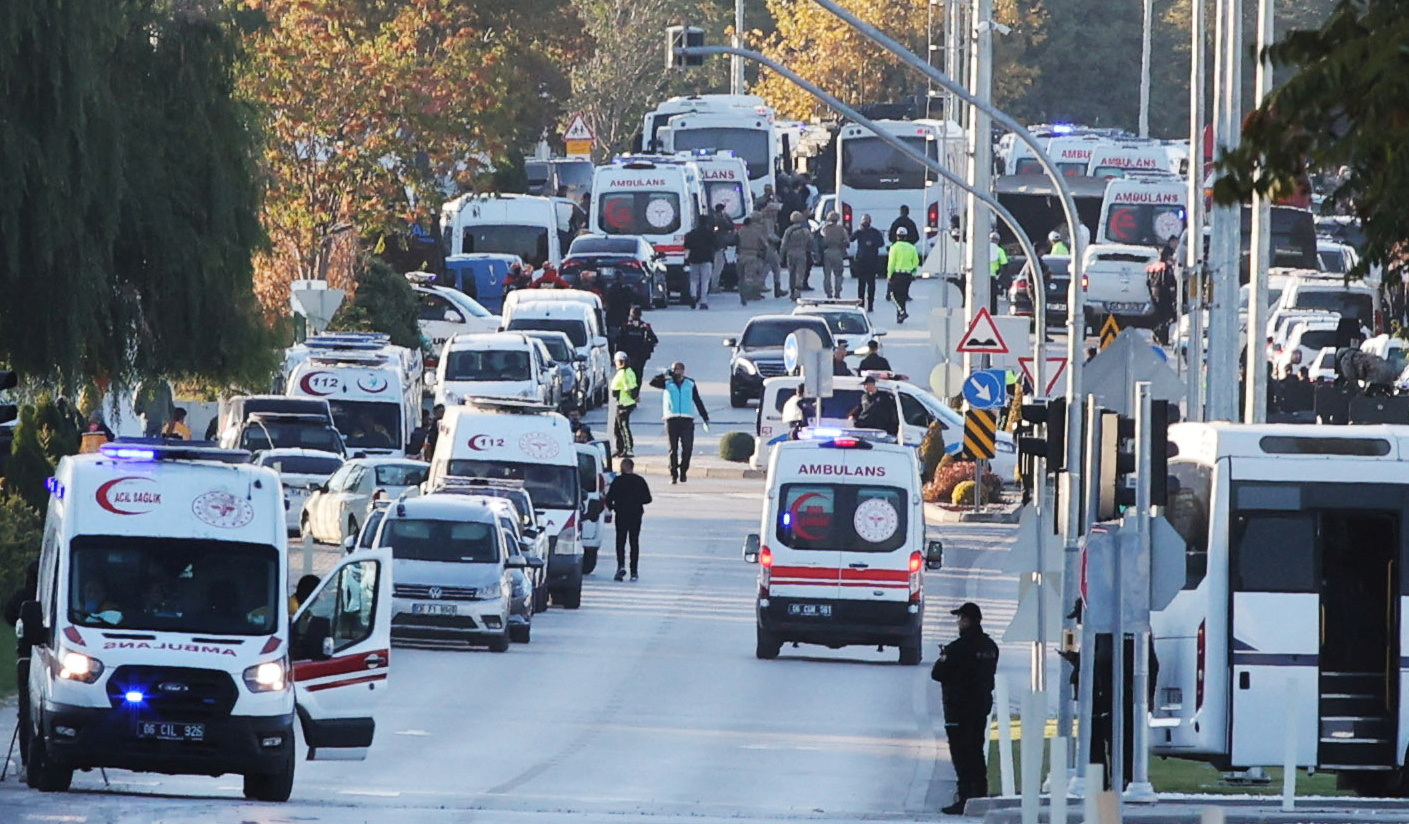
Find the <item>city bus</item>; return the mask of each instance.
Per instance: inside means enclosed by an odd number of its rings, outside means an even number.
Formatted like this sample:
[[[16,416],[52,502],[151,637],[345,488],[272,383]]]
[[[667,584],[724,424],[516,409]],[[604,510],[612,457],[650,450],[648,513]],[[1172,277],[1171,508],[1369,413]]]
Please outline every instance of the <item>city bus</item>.
[[[949,229],[951,217],[960,215],[963,209],[963,190],[939,177],[907,157],[866,128],[856,124],[843,125],[838,137],[837,194],[842,221],[849,232],[858,226],[863,215],[870,214],[874,226],[885,233],[898,216],[901,205],[909,207],[910,216],[920,231],[915,243],[923,260],[937,235]],[[964,130],[954,122],[929,120],[904,121],[880,120],[875,125],[964,178],[967,166],[967,150]]]
[[[1403,638],[1409,629],[1409,574],[1409,426],[1254,425],[1187,423],[1169,429],[1168,500],[1163,514],[1185,543],[1185,580],[1181,591],[1151,621],[1159,667],[1152,710],[1152,754],[1207,761],[1222,769],[1282,764],[1287,719],[1296,718],[1295,757],[1297,766],[1340,773],[1344,784],[1366,795],[1400,790],[1409,732]]]

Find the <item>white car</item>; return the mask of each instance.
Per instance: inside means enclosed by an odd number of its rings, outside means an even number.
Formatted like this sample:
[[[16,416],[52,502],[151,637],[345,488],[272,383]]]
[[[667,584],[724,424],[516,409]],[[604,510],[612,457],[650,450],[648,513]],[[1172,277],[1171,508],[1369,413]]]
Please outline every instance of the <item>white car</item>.
[[[403,492],[425,482],[429,466],[423,461],[392,457],[369,457],[349,460],[322,485],[311,494],[304,505],[299,523],[300,534],[317,542],[339,545],[348,537],[357,535],[361,524],[366,522],[370,503],[379,489],[384,491],[383,497],[394,499]]]
[[[287,529],[291,532],[298,532],[305,503],[312,492],[325,484],[344,464],[343,458],[335,453],[299,448],[278,448],[260,451],[253,456],[253,464],[274,468],[278,472],[283,487]]]
[[[468,333],[490,333],[498,331],[501,325],[500,317],[491,313],[472,298],[456,289],[425,283],[413,283],[418,307],[418,325],[422,335],[429,343],[432,357],[438,355],[447,341],[456,335]]]
[[[1334,346],[1340,321],[1335,316],[1323,318],[1308,318],[1304,322],[1293,325],[1288,334],[1285,342],[1272,361],[1272,371],[1274,376],[1280,378],[1294,373],[1302,365],[1310,363],[1324,348]]]
[[[435,378],[435,403],[447,405],[457,405],[474,396],[512,397],[550,406],[554,404],[555,369],[548,366],[550,357],[545,344],[520,332],[455,336],[447,343],[442,351]]]
[[[1333,382],[1339,377],[1335,356],[1337,349],[1333,345],[1322,348],[1312,361],[1308,369],[1308,378],[1312,383]]]
[[[821,317],[826,322],[837,344],[844,345],[853,352],[862,348],[871,340],[886,335],[885,331],[876,328],[859,300],[851,299],[813,299],[803,298],[791,314]]]

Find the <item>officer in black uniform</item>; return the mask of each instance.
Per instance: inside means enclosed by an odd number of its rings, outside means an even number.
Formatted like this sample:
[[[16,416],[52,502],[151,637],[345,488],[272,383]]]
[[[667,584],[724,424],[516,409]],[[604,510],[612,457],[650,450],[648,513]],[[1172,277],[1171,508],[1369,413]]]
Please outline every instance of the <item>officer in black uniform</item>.
[[[943,647],[931,673],[931,678],[941,684],[946,733],[957,778],[956,801],[942,810],[944,814],[963,815],[966,800],[988,796],[988,783],[985,753],[987,722],[992,709],[994,681],[999,652],[996,644],[981,628],[981,609],[971,601],[952,611],[958,618],[959,638]]]

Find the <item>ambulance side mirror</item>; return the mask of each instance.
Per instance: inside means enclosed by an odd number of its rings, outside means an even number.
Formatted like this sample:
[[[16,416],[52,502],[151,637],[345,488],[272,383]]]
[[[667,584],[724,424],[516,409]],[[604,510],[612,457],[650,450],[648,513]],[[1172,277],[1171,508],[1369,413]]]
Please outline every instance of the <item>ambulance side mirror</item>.
[[[760,536],[755,533],[746,535],[743,550],[743,557],[746,562],[753,563],[757,563],[759,559],[760,549]]]
[[[938,570],[942,568],[943,554],[943,546],[942,541],[936,540],[928,541],[925,557],[925,565],[927,570]]]
[[[26,601],[21,604],[16,629],[17,636],[23,644],[32,646],[43,645],[47,640],[43,620],[43,612],[42,605],[37,601]]]

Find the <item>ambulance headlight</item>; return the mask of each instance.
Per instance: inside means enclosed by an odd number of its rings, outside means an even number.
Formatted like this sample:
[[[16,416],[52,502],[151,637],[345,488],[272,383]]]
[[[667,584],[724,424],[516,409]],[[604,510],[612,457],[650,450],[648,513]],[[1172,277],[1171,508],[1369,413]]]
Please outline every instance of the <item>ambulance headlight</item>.
[[[247,668],[243,674],[243,679],[249,689],[253,692],[260,692],[281,691],[287,687],[287,665],[284,659],[279,660],[264,662]]]
[[[87,684],[92,684],[100,677],[104,669],[102,662],[85,654],[73,651],[67,651],[62,653],[60,660],[59,678],[76,681]]]

